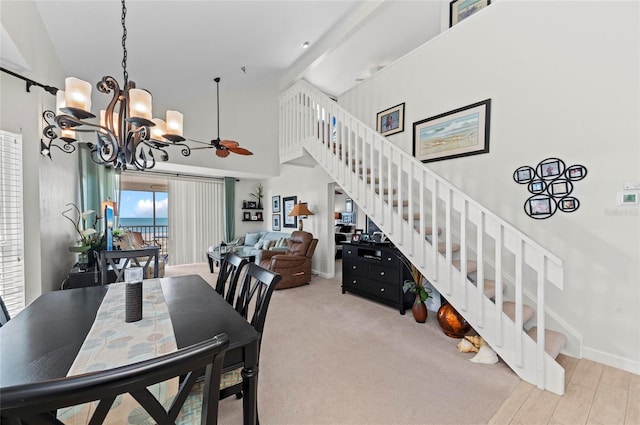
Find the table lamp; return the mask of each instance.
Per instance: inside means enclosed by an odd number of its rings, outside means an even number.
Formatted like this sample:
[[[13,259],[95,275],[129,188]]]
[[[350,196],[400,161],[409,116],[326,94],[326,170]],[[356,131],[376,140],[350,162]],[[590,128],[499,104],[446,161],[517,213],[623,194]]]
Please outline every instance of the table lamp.
[[[287,216],[296,217],[300,217],[298,220],[299,226],[299,230],[303,232],[303,223],[302,219],[310,215],[314,215],[308,208],[306,203],[298,202]]]

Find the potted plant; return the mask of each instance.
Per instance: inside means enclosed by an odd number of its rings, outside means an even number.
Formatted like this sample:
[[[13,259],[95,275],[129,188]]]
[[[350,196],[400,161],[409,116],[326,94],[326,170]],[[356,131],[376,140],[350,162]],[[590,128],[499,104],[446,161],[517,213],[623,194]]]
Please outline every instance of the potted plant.
[[[66,205],[68,208],[62,212],[63,216],[73,223],[75,229],[78,234],[79,238],[77,245],[68,247],[70,251],[79,253],[79,257],[78,262],[82,264],[91,263],[94,258],[93,251],[100,248],[102,243],[101,237],[96,229],[98,221],[101,217],[97,216],[94,210],[89,210],[82,212],[73,202]],[[69,214],[74,215],[73,219]],[[93,216],[93,220],[89,219]]]
[[[263,196],[262,191],[263,193],[263,188],[261,183],[260,182],[257,186],[256,184],[255,192],[250,192],[249,194],[254,197],[257,201],[257,208],[260,209],[262,208],[262,204],[261,200]]]
[[[421,273],[413,264],[409,263],[408,267],[411,269],[412,280],[405,280],[403,286],[403,290],[405,293],[409,292],[415,294],[416,296],[412,309],[413,315],[416,322],[423,323],[426,321],[427,317],[426,301],[431,297],[429,288],[425,288],[423,284],[424,278]]]

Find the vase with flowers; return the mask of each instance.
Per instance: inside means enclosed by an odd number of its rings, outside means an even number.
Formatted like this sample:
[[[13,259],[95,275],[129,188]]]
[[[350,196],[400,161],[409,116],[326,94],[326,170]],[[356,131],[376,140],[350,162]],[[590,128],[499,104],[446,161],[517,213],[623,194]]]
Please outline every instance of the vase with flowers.
[[[415,294],[416,296],[412,309],[413,316],[416,322],[423,323],[426,321],[427,317],[426,301],[431,297],[429,288],[424,287],[423,283],[424,281],[424,277],[418,269],[411,263],[404,259],[401,261],[410,269],[412,278],[411,280],[405,280],[403,286],[403,291]]]
[[[258,209],[262,209],[263,188],[261,183],[260,183],[256,185],[255,190],[254,192],[250,192],[249,195],[253,197],[257,200],[257,207]]]
[[[95,260],[95,256],[94,252],[101,248],[102,238],[96,229],[97,224],[101,217],[96,214],[94,210],[87,210],[83,212],[73,203],[65,204],[68,208],[62,212],[63,216],[72,222],[79,238],[76,245],[70,246],[69,251],[79,253],[78,263],[82,264],[91,265]]]

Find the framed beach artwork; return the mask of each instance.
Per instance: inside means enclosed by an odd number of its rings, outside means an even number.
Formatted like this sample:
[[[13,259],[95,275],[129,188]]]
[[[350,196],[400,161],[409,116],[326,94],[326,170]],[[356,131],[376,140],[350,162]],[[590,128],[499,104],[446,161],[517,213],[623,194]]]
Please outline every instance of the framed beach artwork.
[[[451,27],[488,6],[492,2],[489,0],[454,0],[450,2],[450,8],[449,27]]]
[[[489,99],[460,108],[413,123],[413,154],[415,158],[425,163],[435,161],[485,153],[489,152],[490,107],[492,101]]]

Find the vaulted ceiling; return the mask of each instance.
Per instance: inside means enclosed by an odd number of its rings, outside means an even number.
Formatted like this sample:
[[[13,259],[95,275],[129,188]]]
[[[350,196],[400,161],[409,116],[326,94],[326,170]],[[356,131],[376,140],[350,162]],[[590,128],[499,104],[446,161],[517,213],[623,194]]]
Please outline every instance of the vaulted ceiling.
[[[317,1],[237,1],[151,1],[129,0],[127,6],[127,66],[129,78],[161,98],[164,103],[171,103],[172,98],[195,96],[217,76],[222,77],[224,86],[253,85],[276,81],[283,87],[288,81],[304,78],[330,95],[338,96],[356,84],[439,33],[442,1]],[[67,74],[95,83],[107,74],[122,80],[122,50],[121,3],[117,0],[91,1],[74,1],[36,0],[37,7]],[[301,47],[306,40],[311,44],[306,50]]]

